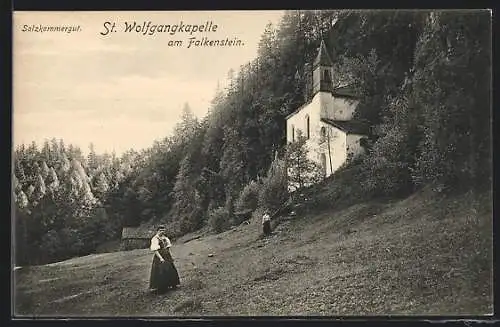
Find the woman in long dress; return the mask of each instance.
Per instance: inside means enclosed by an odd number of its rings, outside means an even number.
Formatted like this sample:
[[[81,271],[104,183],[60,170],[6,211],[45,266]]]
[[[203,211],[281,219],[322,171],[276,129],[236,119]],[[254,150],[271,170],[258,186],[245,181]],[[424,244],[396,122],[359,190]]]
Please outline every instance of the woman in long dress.
[[[154,255],[151,269],[150,284],[150,289],[158,293],[162,293],[168,290],[168,289],[177,287],[180,283],[178,272],[175,266],[170,252],[171,242],[165,234],[166,229],[162,226],[160,226],[155,235],[151,240],[150,250],[154,251]]]
[[[270,220],[271,220],[268,209],[266,210],[264,214],[262,219],[263,233],[266,236],[271,234],[271,227]]]

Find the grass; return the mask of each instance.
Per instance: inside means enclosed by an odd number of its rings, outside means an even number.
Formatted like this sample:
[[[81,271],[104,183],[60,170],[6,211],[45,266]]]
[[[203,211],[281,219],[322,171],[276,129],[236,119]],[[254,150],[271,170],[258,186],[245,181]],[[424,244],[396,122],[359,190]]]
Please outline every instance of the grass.
[[[15,316],[211,316],[234,315],[242,316],[269,315],[479,315],[492,314],[492,227],[491,194],[466,194],[450,197],[438,197],[434,194],[421,192],[402,200],[359,204],[337,211],[333,210],[285,219],[275,225],[273,236],[261,238],[260,221],[255,219],[218,235],[186,236],[186,241],[178,240],[172,250],[181,279],[182,287],[164,295],[153,295],[147,291],[152,254],[147,250],[135,250],[91,255],[48,265],[22,268],[15,271]]]

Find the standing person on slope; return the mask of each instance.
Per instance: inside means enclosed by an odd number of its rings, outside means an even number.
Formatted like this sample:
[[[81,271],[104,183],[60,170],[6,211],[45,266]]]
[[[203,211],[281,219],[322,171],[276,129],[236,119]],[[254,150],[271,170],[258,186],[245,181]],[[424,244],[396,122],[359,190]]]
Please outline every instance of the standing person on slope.
[[[271,219],[269,214],[269,210],[266,210],[263,215],[262,220],[263,232],[266,236],[271,234],[271,226],[270,221]]]
[[[150,250],[154,251],[154,255],[151,269],[150,284],[150,289],[160,294],[165,292],[170,288],[176,288],[180,283],[178,272],[174,264],[174,262],[170,252],[171,242],[165,234],[166,230],[165,226],[159,226],[156,233],[151,240]]]

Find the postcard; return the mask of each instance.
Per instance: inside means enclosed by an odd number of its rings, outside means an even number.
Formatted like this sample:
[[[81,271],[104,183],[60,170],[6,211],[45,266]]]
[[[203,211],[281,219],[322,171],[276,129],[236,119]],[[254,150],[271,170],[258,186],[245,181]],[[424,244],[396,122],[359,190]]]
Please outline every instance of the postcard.
[[[487,10],[330,10],[216,11],[19,11],[13,12],[12,279],[12,316],[17,319],[122,317],[143,318],[291,317],[454,316],[487,316],[493,313],[492,156],[491,141],[491,11]]]

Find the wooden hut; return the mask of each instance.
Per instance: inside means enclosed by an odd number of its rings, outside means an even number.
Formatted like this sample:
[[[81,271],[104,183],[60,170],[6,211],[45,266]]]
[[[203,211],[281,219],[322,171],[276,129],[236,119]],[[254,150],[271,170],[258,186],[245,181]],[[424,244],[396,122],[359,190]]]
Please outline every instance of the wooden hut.
[[[136,227],[123,227],[122,231],[121,244],[123,250],[140,249],[149,248],[151,239],[154,236],[155,232],[154,228],[149,228],[141,226]]]

